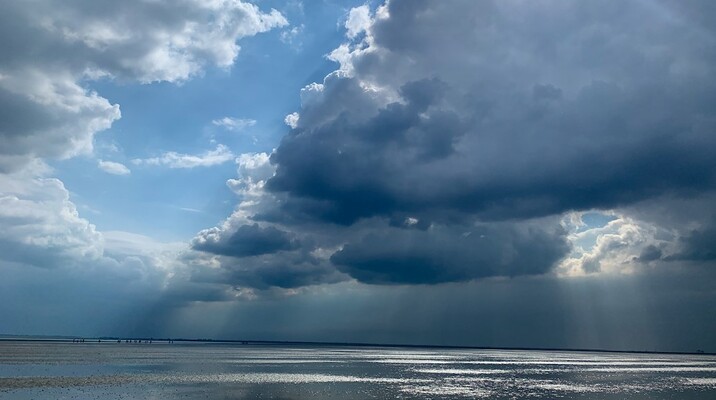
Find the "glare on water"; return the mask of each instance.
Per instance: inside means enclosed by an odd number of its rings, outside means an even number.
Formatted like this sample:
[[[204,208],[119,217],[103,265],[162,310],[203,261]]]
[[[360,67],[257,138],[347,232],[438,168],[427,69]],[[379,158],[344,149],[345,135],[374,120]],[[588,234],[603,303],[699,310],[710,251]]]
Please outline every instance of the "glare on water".
[[[205,344],[94,344],[0,342],[0,399],[48,399],[63,398],[86,399],[143,398],[162,399],[229,398],[329,399],[395,398],[444,399],[482,398],[499,399],[543,398],[619,399],[624,398],[661,399],[674,398],[711,399],[716,397],[716,357],[704,355],[683,355],[525,351],[381,348],[302,346],[295,347]]]

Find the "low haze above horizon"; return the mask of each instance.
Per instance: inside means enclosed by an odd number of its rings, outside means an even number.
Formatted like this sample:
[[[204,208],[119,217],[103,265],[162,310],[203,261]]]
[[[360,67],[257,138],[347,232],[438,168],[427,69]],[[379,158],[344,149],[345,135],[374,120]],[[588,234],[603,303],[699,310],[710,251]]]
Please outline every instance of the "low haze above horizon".
[[[580,348],[649,351],[716,351],[716,3],[708,0],[600,1],[522,0],[320,0],[50,1],[3,1],[0,11],[0,334],[211,338],[288,341],[423,344],[454,346]]]

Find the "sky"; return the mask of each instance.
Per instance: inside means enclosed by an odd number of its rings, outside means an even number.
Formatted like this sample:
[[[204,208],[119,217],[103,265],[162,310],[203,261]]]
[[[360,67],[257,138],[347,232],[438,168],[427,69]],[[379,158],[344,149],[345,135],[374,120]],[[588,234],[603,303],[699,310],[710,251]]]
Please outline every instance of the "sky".
[[[492,0],[285,1],[193,0],[68,1],[32,0],[0,3],[0,334],[169,337],[669,351],[716,351],[716,57],[716,4],[709,0],[609,0],[599,2]]]

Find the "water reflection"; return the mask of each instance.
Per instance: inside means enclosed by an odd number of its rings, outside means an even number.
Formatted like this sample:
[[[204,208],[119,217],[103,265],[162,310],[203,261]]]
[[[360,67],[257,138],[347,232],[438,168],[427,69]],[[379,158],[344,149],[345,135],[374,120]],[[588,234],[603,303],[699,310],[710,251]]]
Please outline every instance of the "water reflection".
[[[0,399],[53,399],[57,398],[94,399],[126,398],[179,399],[218,398],[233,399],[256,398],[290,399],[439,398],[443,399],[486,398],[502,399],[547,398],[615,399],[628,398],[661,399],[675,398],[708,399],[716,398],[716,357],[704,356],[518,351],[422,350],[404,349],[252,346],[195,344],[154,345],[10,343],[0,343]]]

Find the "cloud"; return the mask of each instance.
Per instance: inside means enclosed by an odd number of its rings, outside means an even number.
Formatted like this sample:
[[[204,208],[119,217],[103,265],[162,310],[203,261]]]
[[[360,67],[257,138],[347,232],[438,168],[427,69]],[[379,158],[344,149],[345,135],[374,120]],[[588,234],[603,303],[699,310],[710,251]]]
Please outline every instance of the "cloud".
[[[654,260],[655,254],[665,251],[674,251],[674,234],[652,222],[638,219],[621,212],[611,211],[608,215],[591,211],[572,213],[566,216],[563,221],[568,234],[569,240],[573,245],[571,254],[562,261],[556,269],[557,273],[562,276],[579,276],[593,274],[626,275],[637,273],[644,265]],[[592,225],[585,222],[589,217],[603,219],[603,224]]]
[[[264,190],[265,181],[274,175],[275,169],[270,162],[270,157],[268,153],[245,153],[238,156],[236,159],[238,179],[229,179],[226,185],[243,198],[243,201],[239,208],[244,207],[254,208],[261,205],[261,202],[268,199]]]
[[[668,260],[677,260],[707,262],[713,262],[716,258],[716,223],[712,223],[700,229],[691,230],[679,239],[680,249],[676,253],[666,258]]]
[[[227,67],[233,63],[239,52],[238,40],[288,24],[285,19],[276,9],[264,14],[255,5],[236,1],[205,2],[189,0],[179,4],[163,1],[154,2],[130,1],[119,3],[108,1],[88,3],[80,2],[60,8],[47,0],[34,5],[14,5],[6,7],[7,20],[14,18],[27,25],[24,32],[32,35],[32,45],[48,52],[39,61],[50,61],[54,58],[72,58],[81,73],[97,76],[109,76],[147,83],[161,81],[175,82],[185,80],[199,73],[208,65]],[[21,23],[9,23],[8,29],[18,29]],[[21,56],[28,57],[33,51],[28,51]],[[71,50],[70,54],[63,54],[63,50]],[[13,40],[8,46],[17,44]]]
[[[55,224],[56,233],[50,237],[36,236],[36,241],[45,240],[51,242],[24,248],[25,244],[12,243],[13,254],[5,251],[5,243],[1,239],[0,266],[4,278],[0,283],[0,311],[6,328],[16,332],[98,336],[110,334],[133,336],[165,329],[174,312],[192,302],[215,302],[232,300],[226,286],[191,281],[179,255],[188,250],[186,243],[161,243],[143,235],[114,231],[93,233],[91,252],[78,251],[86,245],[80,246],[79,235],[69,230],[83,226],[65,215],[64,220],[44,221],[42,225]],[[61,215],[53,209],[46,198],[36,208],[47,207],[49,213]],[[36,225],[24,227],[34,235],[40,235],[40,229]],[[21,250],[31,254],[15,257]],[[31,211],[31,205],[25,204],[25,211]]]
[[[685,223],[665,222],[633,211],[647,202],[663,203],[665,198],[706,198],[716,189],[716,163],[708,150],[716,145],[712,131],[716,128],[712,104],[716,87],[706,78],[713,74],[716,56],[713,31],[693,21],[695,10],[666,1],[653,4],[610,2],[603,7],[585,7],[541,1],[529,3],[506,1],[443,3],[393,0],[372,11],[365,5],[350,11],[346,22],[347,40],[327,56],[339,64],[337,70],[300,90],[301,108],[284,119],[290,130],[270,157],[271,165],[259,180],[241,178],[227,182],[241,198],[236,211],[211,233],[226,239],[241,226],[268,224],[300,238],[304,252],[321,249],[336,269],[361,282],[375,284],[433,284],[496,277],[549,274],[562,280],[582,276],[624,276],[636,274],[681,251],[685,254],[692,238]],[[587,213],[604,216],[604,224],[596,227],[587,221]],[[231,261],[218,259],[219,270],[229,267]],[[298,250],[271,254],[276,258],[295,254]]]
[[[80,1],[60,6],[50,1],[39,0],[28,3],[1,3],[0,8],[0,35],[5,38],[0,45],[0,145],[0,267],[3,271],[3,301],[26,305],[26,309],[57,303],[45,297],[55,295],[65,300],[77,298],[77,305],[102,303],[108,315],[118,319],[135,301],[145,307],[165,297],[178,304],[184,301],[200,299],[211,301],[224,298],[226,287],[192,283],[181,273],[186,266],[179,262],[178,252],[188,251],[188,243],[182,249],[125,233],[101,232],[79,214],[63,182],[50,176],[53,172],[43,160],[68,158],[92,152],[96,134],[111,127],[121,116],[120,108],[90,88],[96,80],[146,84],[162,81],[179,84],[202,74],[209,68],[230,68],[239,53],[240,39],[286,25],[286,19],[274,9],[263,13],[257,6],[239,1],[152,1]],[[195,156],[170,152],[149,161],[174,167],[212,165],[234,159],[230,150],[221,144],[216,150]],[[128,174],[130,169],[120,163],[98,160],[98,167],[109,173]],[[42,294],[27,287],[43,287]],[[3,312],[3,320],[15,314]]]
[[[299,209],[327,222],[351,224],[363,218],[388,217],[401,213],[428,214],[443,218],[462,213],[488,220],[522,219],[595,208],[610,209],[671,193],[686,195],[712,190],[716,181],[716,164],[706,149],[714,147],[712,100],[716,87],[702,82],[712,73],[716,54],[707,44],[714,36],[690,22],[683,10],[667,2],[656,5],[610,3],[608,7],[583,9],[570,5],[550,7],[540,1],[523,8],[512,2],[463,2],[459,7],[427,2],[408,6],[400,0],[387,3],[375,12],[365,38],[343,45],[333,56],[341,68],[303,91],[298,128],[287,134],[271,159],[278,169],[266,186],[272,192],[289,194],[285,209]]]
[[[93,225],[80,216],[75,206],[69,199],[69,193],[60,180],[52,178],[37,178],[26,173],[6,175],[0,174],[0,227],[0,261],[9,261],[46,268],[53,268],[70,263],[96,260],[103,254],[103,238]]]
[[[335,283],[349,278],[338,270],[328,259],[335,249],[323,248],[309,232],[297,231],[281,224],[256,223],[253,219],[254,215],[272,211],[279,200],[264,190],[265,181],[275,174],[268,153],[245,153],[236,158],[238,178],[229,180],[227,184],[241,199],[233,213],[217,227],[201,230],[192,241],[193,257],[192,279],[198,282],[208,282],[221,285],[230,285],[240,296],[250,298],[290,293],[301,287]]]
[[[192,280],[199,283],[203,282],[224,285],[230,285],[238,291],[248,290],[250,297],[257,297],[263,294],[271,294],[282,291],[290,294],[293,290],[309,286],[329,284],[346,280],[346,276],[337,271],[328,261],[309,252],[298,251],[279,253],[269,253],[248,257],[237,258],[233,257],[219,257],[215,259],[221,268],[197,268],[193,270]]]
[[[23,168],[37,158],[63,159],[91,152],[94,135],[109,128],[121,115],[119,107],[88,88],[88,83],[98,79],[110,79],[129,82],[149,83],[162,81],[180,83],[200,74],[208,67],[229,68],[240,51],[238,40],[288,24],[285,18],[275,10],[264,13],[254,5],[237,1],[183,1],[179,4],[167,1],[80,1],[60,6],[51,1],[42,0],[29,3],[4,3],[0,8],[0,36],[6,38],[0,46],[0,128],[0,139],[4,144],[0,150],[0,173]]]
[[[644,247],[641,252],[637,259],[640,262],[646,263],[657,260],[661,259],[663,253],[661,249],[654,245],[649,245]]]
[[[432,284],[450,282],[468,281],[485,277],[535,275],[547,273],[570,249],[561,231],[548,232],[536,227],[520,228],[508,225],[478,225],[465,232],[450,232],[455,228],[434,226],[427,230],[383,229],[379,232],[366,235],[359,241],[347,244],[342,249],[331,256],[331,260],[339,269],[361,282],[376,284]]]
[[[162,243],[142,235],[115,231],[101,232],[78,212],[61,180],[40,176],[52,172],[46,166],[38,165],[32,171],[27,168],[17,172],[0,175],[0,266],[3,278],[0,282],[0,303],[12,306],[0,306],[5,328],[17,332],[78,335],[82,334],[105,335],[109,332],[135,333],[156,327],[162,316],[193,301],[224,301],[231,298],[225,285],[191,282],[187,265],[181,261],[180,254],[189,251],[187,243]]]
[[[226,233],[216,228],[202,231],[197,236],[192,242],[192,247],[197,250],[223,255],[237,257],[255,256],[257,255],[274,253],[280,251],[293,250],[299,248],[299,242],[288,233],[271,226],[265,227],[261,227],[257,224],[251,225],[242,225],[238,229],[227,236]]]
[[[6,75],[1,72],[3,67],[0,60],[0,122],[0,139],[5,143],[0,150],[0,173],[6,173],[25,167],[37,158],[48,158],[65,159],[77,155],[91,152],[94,134],[110,127],[113,122],[121,117],[119,106],[101,97],[96,93],[79,86],[69,74],[54,73],[49,75],[31,68]]]
[[[372,11],[366,5],[348,12],[346,41],[327,56],[338,63],[336,71],[300,90],[301,107],[284,120],[291,129],[274,152],[234,155],[225,145],[197,155],[167,152],[135,164],[187,168],[236,161],[237,176],[226,184],[239,198],[234,212],[217,226],[198,233],[191,244],[161,243],[128,232],[100,232],[78,213],[68,191],[40,159],[61,159],[92,151],[94,136],[120,118],[120,108],[89,88],[96,79],[144,83],[186,81],[212,67],[229,68],[238,54],[240,38],[287,24],[282,16],[238,1],[76,2],[59,7],[51,2],[4,2],[0,14],[0,142],[0,315],[5,326],[16,331],[98,335],[113,333],[142,336],[183,332],[286,338],[483,345],[647,348],[689,350],[713,343],[714,222],[714,68],[716,64],[713,10],[707,2],[602,2],[598,4],[508,0],[439,2],[392,0]],[[604,223],[590,223],[587,213],[601,215]],[[262,302],[236,301],[262,296]]]
[[[346,36],[351,39],[353,39],[361,33],[370,28],[371,20],[370,9],[366,4],[358,7],[352,8],[349,12],[345,25],[346,31]]]
[[[284,119],[284,123],[288,126],[294,129],[298,126],[298,123],[300,116],[297,112],[293,112],[293,113],[286,115]]]
[[[124,165],[120,163],[110,161],[98,160],[98,167],[104,171],[110,174],[119,175],[127,175],[132,172]]]
[[[290,46],[296,50],[300,50],[303,44],[301,38],[305,29],[305,24],[300,24],[302,25],[294,26],[290,29],[286,29],[281,32],[280,36],[280,40],[284,43]]]
[[[212,120],[212,124],[223,128],[229,131],[240,131],[246,128],[251,127],[256,125],[257,121],[252,119],[244,119],[229,117],[224,117],[220,119]]]
[[[133,159],[132,163],[137,165],[167,166],[170,168],[183,169],[187,169],[199,167],[208,167],[222,164],[233,159],[235,155],[225,145],[219,144],[215,150],[210,150],[200,154],[195,155],[187,154],[183,154],[175,152],[166,152],[158,157],[143,159]]]

